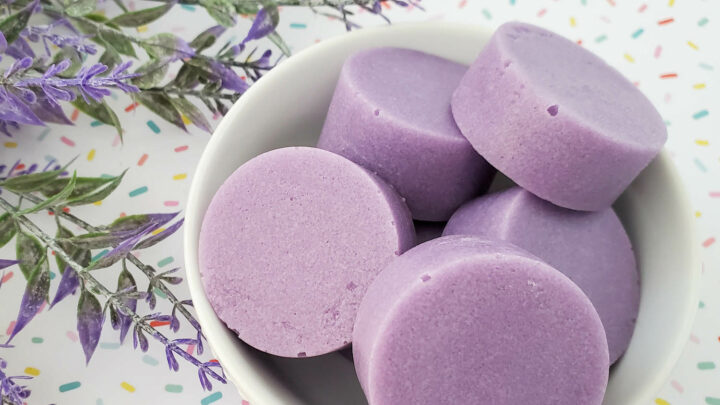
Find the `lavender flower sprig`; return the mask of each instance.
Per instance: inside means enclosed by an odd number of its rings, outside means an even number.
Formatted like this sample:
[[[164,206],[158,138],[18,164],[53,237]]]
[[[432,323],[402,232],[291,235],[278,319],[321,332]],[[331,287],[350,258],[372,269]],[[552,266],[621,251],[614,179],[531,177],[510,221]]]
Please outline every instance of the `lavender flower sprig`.
[[[8,376],[5,371],[8,365],[6,361],[0,356],[0,404],[22,405],[26,399],[30,396],[30,391],[26,386],[18,384],[17,380],[27,380],[33,378],[28,376]],[[11,348],[12,346],[0,344],[0,348]]]

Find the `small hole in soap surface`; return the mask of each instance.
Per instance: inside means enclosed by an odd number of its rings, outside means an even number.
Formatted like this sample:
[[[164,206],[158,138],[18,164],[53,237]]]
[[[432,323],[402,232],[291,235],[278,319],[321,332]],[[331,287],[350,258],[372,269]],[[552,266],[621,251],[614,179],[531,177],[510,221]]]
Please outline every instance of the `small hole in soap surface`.
[[[377,116],[381,115],[380,114],[380,110],[379,109],[375,109],[374,111],[374,115]]]
[[[504,68],[508,68],[512,63],[512,61],[508,60],[504,62]]]
[[[547,108],[547,112],[552,116],[556,116],[557,115],[559,110],[559,106],[556,104],[554,105],[552,105]]]
[[[421,276],[421,280],[424,282],[426,282],[430,280],[432,278],[429,275],[425,274]]]
[[[297,355],[298,358],[302,358],[307,356],[306,353],[307,352],[299,352]]]

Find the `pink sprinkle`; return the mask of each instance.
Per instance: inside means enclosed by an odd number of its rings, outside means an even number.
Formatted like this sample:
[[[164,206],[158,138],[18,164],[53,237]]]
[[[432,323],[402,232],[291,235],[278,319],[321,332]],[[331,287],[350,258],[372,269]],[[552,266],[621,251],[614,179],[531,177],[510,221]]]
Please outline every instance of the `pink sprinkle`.
[[[43,301],[37,312],[38,315],[40,313],[45,309],[46,305],[46,301]]]
[[[74,147],[75,145],[75,143],[71,140],[64,136],[61,136],[60,140],[65,144],[71,147]]]
[[[547,10],[544,8],[540,10],[539,11],[537,14],[538,17],[542,17],[546,12]]]
[[[187,353],[192,356],[194,352],[195,346],[196,345],[189,345],[186,350]]]
[[[146,161],[148,157],[148,154],[144,153],[138,161],[137,165],[140,166],[142,166]]]
[[[4,276],[0,282],[0,284],[4,284],[12,278],[14,274],[12,271],[10,271]]]
[[[128,5],[128,9],[132,11],[136,10],[135,9],[135,5],[134,1],[131,0]]]
[[[665,103],[669,103],[671,101],[672,97],[673,96],[669,93],[666,93],[664,99]]]
[[[241,405],[250,405],[250,403],[248,401],[244,400],[242,400],[241,403]]]
[[[603,16],[602,15],[601,20],[604,22],[609,24],[610,22],[611,24],[611,20],[606,16]]]
[[[657,58],[659,58],[661,56],[662,48],[659,44],[655,49],[654,53],[654,57]]]
[[[672,387],[676,389],[678,392],[683,393],[684,391],[684,389],[680,383],[674,380],[671,382]]]
[[[167,200],[169,201],[164,201],[164,205],[170,207],[171,207],[179,205],[179,202],[177,201]]]
[[[120,139],[119,135],[116,135],[112,143],[113,148],[114,147],[116,146],[120,143]]]
[[[190,147],[188,145],[185,145],[177,147],[173,150],[176,152],[181,152],[186,150]]]
[[[708,247],[715,243],[715,241],[716,241],[714,237],[711,237],[707,239],[702,243],[702,246],[707,248]]]
[[[67,330],[66,335],[71,341],[76,342],[78,341],[78,337],[76,333],[73,331],[68,331]]]
[[[458,4],[458,8],[462,9],[463,8],[466,6],[467,2],[467,0],[463,0]]]
[[[696,336],[692,334],[690,336],[690,341],[694,343],[699,344],[700,342],[699,338]]]
[[[644,4],[639,7],[638,12],[642,13],[643,12],[646,10],[647,6],[647,4]]]
[[[714,191],[709,193],[710,197],[715,198],[720,198],[720,191]]]
[[[11,321],[6,331],[6,335],[11,335],[14,329],[16,321]]]
[[[611,6],[615,6],[616,4],[614,0],[608,0],[608,2]]]

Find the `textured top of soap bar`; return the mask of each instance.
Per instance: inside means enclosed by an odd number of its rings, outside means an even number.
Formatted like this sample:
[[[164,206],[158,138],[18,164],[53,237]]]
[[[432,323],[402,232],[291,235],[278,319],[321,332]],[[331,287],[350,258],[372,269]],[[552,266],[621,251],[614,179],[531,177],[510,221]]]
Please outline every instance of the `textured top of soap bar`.
[[[556,114],[561,110],[590,128],[615,140],[625,142],[635,147],[655,150],[660,148],[666,140],[666,128],[652,104],[629,80],[597,56],[562,36],[533,25],[515,22],[505,24],[498,29],[495,40],[502,54],[512,61],[513,68],[520,71],[533,85],[536,91],[549,100],[559,100],[557,104],[548,107],[548,114]],[[647,120],[649,116],[657,119]]]
[[[368,285],[388,262],[414,244],[413,226],[408,209],[395,192],[379,178],[341,156],[321,149],[298,147],[279,149],[263,154],[244,164],[229,177],[215,195],[204,217],[199,244],[199,263],[207,295],[217,315],[247,343],[260,350],[285,357],[300,357],[324,354],[346,346],[350,341],[357,308]]]
[[[353,353],[358,376],[370,404],[376,405],[499,404],[599,405],[602,401],[608,377],[608,351],[601,322],[591,303],[578,287],[560,273],[534,256],[508,243],[483,239],[471,236],[454,235],[435,239],[417,246],[390,263],[370,287],[360,307],[354,333]]]

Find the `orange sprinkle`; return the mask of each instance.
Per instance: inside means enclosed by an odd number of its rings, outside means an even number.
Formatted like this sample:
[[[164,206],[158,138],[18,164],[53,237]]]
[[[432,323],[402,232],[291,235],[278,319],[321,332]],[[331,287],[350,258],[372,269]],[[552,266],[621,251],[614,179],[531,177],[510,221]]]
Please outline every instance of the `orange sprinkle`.
[[[658,21],[658,25],[663,25],[668,24],[674,22],[674,18],[668,18]]]
[[[138,166],[142,166],[146,161],[148,158],[148,154],[143,154],[139,160],[137,164]]]
[[[151,321],[150,324],[151,327],[157,327],[169,325],[171,323],[168,321]]]
[[[133,110],[138,106],[139,106],[139,103],[135,102],[125,108],[124,110],[127,112],[129,112]]]
[[[679,76],[675,73],[666,73],[668,74],[664,74],[660,75],[660,78],[663,79],[673,78],[677,78]]]
[[[79,115],[79,110],[75,109],[74,109],[71,115],[71,119],[72,121],[76,121]]]

